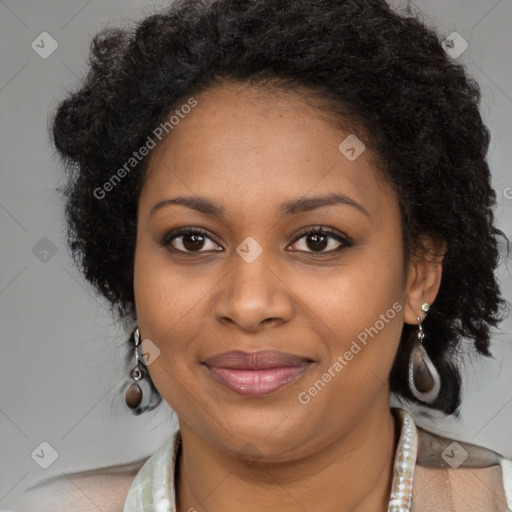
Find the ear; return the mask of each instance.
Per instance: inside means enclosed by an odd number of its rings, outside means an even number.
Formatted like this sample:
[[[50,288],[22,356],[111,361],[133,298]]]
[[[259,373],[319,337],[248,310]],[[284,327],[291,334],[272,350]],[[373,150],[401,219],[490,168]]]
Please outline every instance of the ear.
[[[442,264],[447,248],[446,241],[428,234],[424,234],[420,236],[419,245],[419,249],[424,248],[424,251],[419,250],[416,255],[412,256],[408,265],[405,295],[405,304],[404,321],[409,324],[418,325],[417,315],[423,320],[426,315],[420,307],[426,302],[430,305],[434,302],[440,288],[442,273]]]

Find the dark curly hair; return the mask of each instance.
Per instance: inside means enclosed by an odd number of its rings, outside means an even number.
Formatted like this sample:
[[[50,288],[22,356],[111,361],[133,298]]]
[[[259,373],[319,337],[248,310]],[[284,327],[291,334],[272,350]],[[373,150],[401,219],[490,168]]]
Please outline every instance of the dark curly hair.
[[[182,0],[128,28],[104,29],[92,41],[88,74],[58,107],[52,125],[54,143],[69,171],[63,193],[66,200],[67,238],[74,258],[86,278],[107,300],[120,319],[136,321],[133,282],[138,200],[150,156],[140,159],[121,181],[110,187],[107,199],[99,199],[96,191],[145,144],[156,128],[189,98],[226,80],[285,91],[304,90],[328,104],[330,115],[354,128],[376,159],[381,175],[395,187],[400,203],[405,263],[414,253],[424,254],[419,235],[427,233],[447,243],[440,291],[424,322],[426,348],[442,377],[442,392],[430,408],[458,414],[461,382],[455,361],[462,336],[471,340],[478,353],[489,356],[490,328],[498,325],[505,304],[495,276],[500,254],[498,237],[508,238],[494,226],[493,210],[496,200],[486,156],[491,136],[479,113],[480,87],[443,49],[440,36],[415,16],[395,13],[384,0]],[[390,379],[391,390],[404,399],[415,402],[407,384],[407,366],[414,327],[405,323]]]

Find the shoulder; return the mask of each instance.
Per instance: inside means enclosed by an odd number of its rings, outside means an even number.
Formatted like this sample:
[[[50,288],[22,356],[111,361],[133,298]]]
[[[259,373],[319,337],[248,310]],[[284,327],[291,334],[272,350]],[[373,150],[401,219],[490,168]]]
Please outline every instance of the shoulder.
[[[99,512],[121,512],[129,489],[136,475],[147,459],[146,458],[133,463],[79,473],[73,473],[57,477],[48,482],[40,484],[25,491],[23,500],[21,504],[20,512],[69,512],[71,503],[73,512]]]
[[[23,494],[23,498],[16,512],[69,512],[71,503],[73,512],[122,512],[130,490],[138,489],[140,481],[145,479],[148,474],[165,469],[167,459],[175,453],[180,441],[180,431],[178,428],[159,448],[156,452],[151,455],[126,464],[116,465],[80,472],[63,474],[40,483],[27,489]]]
[[[449,438],[418,428],[417,462],[414,474],[413,496],[414,512],[421,512],[435,510],[439,512],[512,512],[512,461],[488,448]]]
[[[483,468],[460,467],[456,469],[425,467],[418,464],[415,469],[413,494],[414,512],[425,512],[433,510],[441,512],[507,512],[511,510],[508,506],[504,487],[502,470],[499,465]]]

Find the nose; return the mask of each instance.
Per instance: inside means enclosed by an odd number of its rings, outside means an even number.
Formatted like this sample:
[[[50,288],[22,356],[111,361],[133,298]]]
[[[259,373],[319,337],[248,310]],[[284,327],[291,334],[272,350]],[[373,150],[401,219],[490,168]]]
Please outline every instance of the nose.
[[[290,321],[294,314],[293,297],[292,292],[285,282],[278,276],[278,268],[269,261],[264,252],[255,260],[250,263],[235,254],[233,265],[221,281],[221,284],[215,305],[215,315],[218,321],[226,325],[236,326],[241,330],[249,332],[255,332],[269,326],[277,326]]]

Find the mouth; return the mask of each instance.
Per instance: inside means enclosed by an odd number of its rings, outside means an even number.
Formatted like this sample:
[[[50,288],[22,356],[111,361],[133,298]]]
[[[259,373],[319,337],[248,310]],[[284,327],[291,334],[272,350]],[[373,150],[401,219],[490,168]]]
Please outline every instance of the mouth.
[[[287,385],[299,379],[310,367],[315,362],[310,359],[291,354],[278,351],[266,350],[252,353],[233,351],[215,355],[203,362],[212,378],[225,387],[243,396],[256,396],[267,395],[283,388]]]

